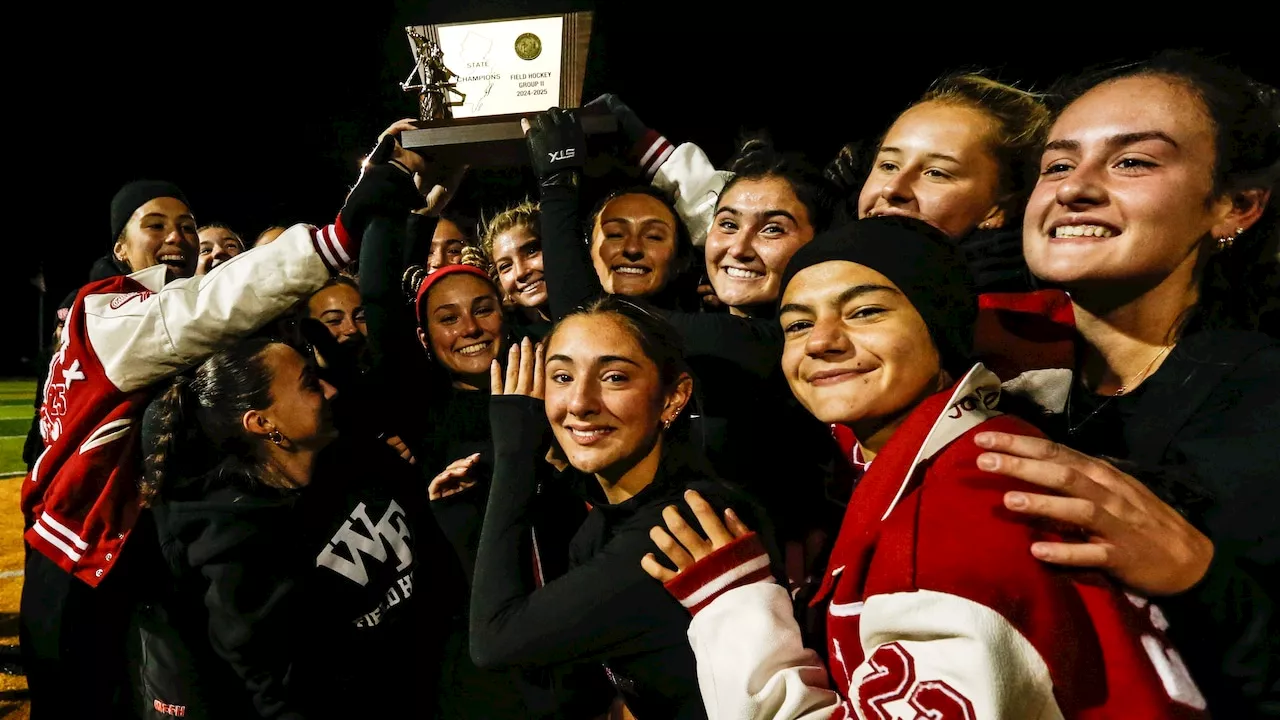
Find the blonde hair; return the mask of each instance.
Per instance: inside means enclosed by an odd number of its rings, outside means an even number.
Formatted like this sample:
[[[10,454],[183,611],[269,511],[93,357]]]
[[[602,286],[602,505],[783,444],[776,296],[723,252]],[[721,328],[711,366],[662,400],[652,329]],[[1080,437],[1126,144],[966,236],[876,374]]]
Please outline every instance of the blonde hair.
[[[540,216],[540,209],[538,204],[527,199],[515,205],[506,208],[487,221],[483,221],[483,229],[480,240],[480,248],[492,263],[493,257],[493,246],[498,236],[517,227],[525,227],[536,236],[540,236],[539,220]]]
[[[1039,159],[1052,122],[1051,113],[1042,95],[999,82],[980,73],[968,72],[944,76],[936,80],[929,89],[912,107],[929,102],[945,103],[971,108],[984,114],[992,120],[995,128],[991,143],[1001,171],[1000,189],[1001,203],[1019,217],[1038,175]]]

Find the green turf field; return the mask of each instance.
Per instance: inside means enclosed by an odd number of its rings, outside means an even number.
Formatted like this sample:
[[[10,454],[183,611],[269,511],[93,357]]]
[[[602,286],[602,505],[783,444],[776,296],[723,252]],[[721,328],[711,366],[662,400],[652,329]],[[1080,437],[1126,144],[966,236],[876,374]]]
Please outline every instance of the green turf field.
[[[21,458],[23,445],[32,420],[35,385],[34,379],[0,379],[0,476],[25,471],[26,467]]]

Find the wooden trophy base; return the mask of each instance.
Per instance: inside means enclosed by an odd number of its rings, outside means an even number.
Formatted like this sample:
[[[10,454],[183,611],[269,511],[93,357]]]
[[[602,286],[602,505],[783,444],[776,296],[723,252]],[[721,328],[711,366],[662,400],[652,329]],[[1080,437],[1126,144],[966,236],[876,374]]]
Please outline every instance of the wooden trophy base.
[[[400,144],[407,149],[414,150],[429,160],[451,166],[468,165],[472,167],[517,167],[529,164],[528,150],[519,120],[533,116],[525,114],[511,114],[428,122],[420,121],[418,129],[402,131]],[[596,135],[612,133],[618,130],[617,119],[609,112],[594,112],[592,110],[576,109],[586,135]]]

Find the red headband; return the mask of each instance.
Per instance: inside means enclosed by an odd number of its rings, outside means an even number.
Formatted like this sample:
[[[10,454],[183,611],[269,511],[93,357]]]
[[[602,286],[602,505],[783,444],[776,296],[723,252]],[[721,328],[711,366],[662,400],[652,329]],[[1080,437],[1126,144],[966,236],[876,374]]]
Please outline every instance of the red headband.
[[[415,302],[415,314],[421,324],[422,319],[423,303],[430,288],[444,277],[460,273],[467,273],[483,279],[492,286],[493,282],[487,272],[473,265],[462,263],[442,267],[427,275],[422,281],[417,291]]]

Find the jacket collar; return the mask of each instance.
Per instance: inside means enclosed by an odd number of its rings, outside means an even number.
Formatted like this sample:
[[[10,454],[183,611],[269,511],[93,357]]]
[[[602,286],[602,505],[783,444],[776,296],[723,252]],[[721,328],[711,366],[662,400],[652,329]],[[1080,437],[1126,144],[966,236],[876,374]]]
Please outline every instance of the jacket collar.
[[[158,292],[163,288],[167,281],[168,266],[162,264],[158,264],[127,275],[129,278],[138,282],[151,292]]]

